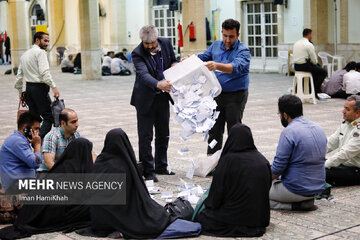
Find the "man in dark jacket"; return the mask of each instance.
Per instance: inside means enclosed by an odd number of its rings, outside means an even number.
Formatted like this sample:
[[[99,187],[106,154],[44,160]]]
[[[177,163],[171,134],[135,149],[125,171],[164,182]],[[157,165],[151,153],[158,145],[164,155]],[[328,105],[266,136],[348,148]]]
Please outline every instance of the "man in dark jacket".
[[[169,80],[165,80],[163,72],[176,63],[173,47],[168,39],[158,38],[158,30],[153,26],[143,26],[140,31],[140,38],[142,41],[131,54],[136,71],[136,78],[131,99],[131,105],[135,106],[137,113],[137,120],[139,144],[139,159],[143,164],[145,180],[150,180],[159,181],[154,174],[173,175],[176,174],[167,170],[167,151],[169,139],[169,100],[172,101],[169,93],[171,89],[171,84]],[[153,138],[153,129],[155,126],[155,157],[152,155],[151,143]],[[155,158],[155,168],[154,167],[154,158]]]

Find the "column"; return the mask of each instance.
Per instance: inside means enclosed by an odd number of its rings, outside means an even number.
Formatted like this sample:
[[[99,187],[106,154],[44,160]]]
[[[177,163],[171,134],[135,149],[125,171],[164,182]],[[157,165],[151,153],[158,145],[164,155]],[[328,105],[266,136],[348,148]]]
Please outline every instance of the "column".
[[[14,68],[19,66],[20,60],[21,55],[28,49],[29,49],[31,40],[30,34],[29,23],[28,6],[28,2],[24,0],[8,0],[9,26],[9,33],[11,44],[11,57],[12,67]]]
[[[97,0],[79,0],[80,31],[81,45],[81,55],[82,77],[83,80],[101,79],[101,50],[99,18],[99,4]]]
[[[106,16],[101,16],[101,21],[102,31],[101,38],[103,46],[109,50],[117,52],[121,51],[123,46],[127,44],[126,19],[126,1],[112,0],[103,0],[99,2],[101,7],[105,10]]]
[[[196,54],[206,51],[206,37],[205,14],[205,5],[204,0],[183,0],[182,2],[183,10],[182,15],[183,21],[184,47],[184,55]],[[195,27],[195,35],[196,41],[190,42],[189,37],[189,30],[185,31],[187,27],[192,21]]]
[[[342,26],[340,28],[340,43],[348,43],[348,20],[349,22],[348,17],[348,0],[341,0],[343,1],[339,1],[338,6],[340,5],[340,24],[338,21],[338,26]]]
[[[54,66],[59,64],[61,62],[58,62],[57,47],[65,47],[66,45],[66,41],[64,13],[64,5],[62,0],[50,0],[52,1],[48,1],[48,19],[49,29],[50,45],[52,48],[49,59],[50,61],[50,65]]]

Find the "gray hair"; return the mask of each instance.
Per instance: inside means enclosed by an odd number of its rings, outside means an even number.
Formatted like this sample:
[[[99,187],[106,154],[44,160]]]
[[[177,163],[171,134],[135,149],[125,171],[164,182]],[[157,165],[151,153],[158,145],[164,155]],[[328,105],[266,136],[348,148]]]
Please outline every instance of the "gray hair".
[[[350,96],[345,100],[350,101],[355,101],[354,108],[353,106],[354,110],[355,111],[356,111],[360,110],[360,96],[358,95],[352,95]]]
[[[146,25],[148,26],[143,26],[140,30],[139,34],[141,41],[147,43],[151,43],[156,41],[158,37],[158,31],[156,27],[152,25]]]

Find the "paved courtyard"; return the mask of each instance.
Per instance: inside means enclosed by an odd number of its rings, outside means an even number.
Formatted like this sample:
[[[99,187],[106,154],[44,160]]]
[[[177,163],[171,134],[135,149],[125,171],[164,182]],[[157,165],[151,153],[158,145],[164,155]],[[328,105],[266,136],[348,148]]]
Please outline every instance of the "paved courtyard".
[[[81,80],[81,75],[77,75],[61,73],[60,68],[52,68],[51,72],[66,106],[73,109],[79,114],[79,132],[93,142],[94,150],[98,155],[101,151],[106,133],[113,128],[122,128],[128,135],[137,156],[138,156],[136,117],[136,109],[129,104],[135,76],[108,76],[98,81],[87,81]],[[316,201],[317,211],[304,213],[281,211],[271,211],[271,223],[262,239],[360,239],[360,187],[348,187],[346,188],[336,188],[332,190],[333,199],[329,201],[325,199]],[[250,82],[249,97],[244,114],[243,122],[251,128],[257,148],[269,161],[273,161],[280,133],[283,129],[277,114],[277,100],[279,96],[287,93],[292,84],[292,77],[276,74],[254,74],[250,74]],[[170,127],[171,133],[168,154],[170,168],[177,173],[173,176],[159,176],[160,182],[155,184],[162,191],[168,191],[179,192],[178,185],[180,179],[206,187],[211,183],[211,177],[203,178],[195,177],[191,180],[186,177],[186,173],[191,164],[190,159],[198,159],[204,157],[207,145],[202,135],[192,135],[188,142],[183,142],[177,137],[181,128],[170,119]],[[6,137],[11,134],[16,127],[16,116],[18,100],[18,95],[13,86],[16,77],[3,74],[9,66],[0,66],[0,146]],[[328,136],[336,130],[342,120],[341,112],[344,100],[336,99],[331,99],[326,102],[322,102],[316,105],[304,104],[304,113],[305,117],[321,125]],[[35,235],[29,239],[94,239],[79,236],[75,233],[50,233],[52,234]],[[178,151],[184,147],[189,147],[190,153],[181,156]],[[165,204],[158,193],[155,198],[159,203]],[[212,238],[200,235],[199,239],[210,239]]]

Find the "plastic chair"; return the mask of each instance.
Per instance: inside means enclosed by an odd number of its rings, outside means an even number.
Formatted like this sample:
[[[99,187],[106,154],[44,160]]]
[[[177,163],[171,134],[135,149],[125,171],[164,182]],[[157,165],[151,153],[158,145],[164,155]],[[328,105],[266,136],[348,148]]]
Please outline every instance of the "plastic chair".
[[[326,52],[319,52],[318,55],[320,58],[322,62],[322,67],[326,66],[327,68],[328,77],[330,78],[332,76],[333,64],[331,63],[329,63],[328,58],[329,56],[332,60],[333,58],[333,56]]]
[[[307,72],[295,71],[295,74],[293,84],[293,95],[295,95],[299,97],[303,102],[306,102],[312,99],[313,104],[317,104],[316,98],[315,96],[315,92],[312,74],[309,72]],[[309,89],[309,84],[310,86],[311,89]]]
[[[286,51],[278,51],[278,55],[280,62],[280,72],[283,73],[284,66],[285,67],[289,66],[288,65],[288,52]]]

